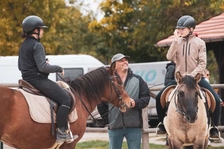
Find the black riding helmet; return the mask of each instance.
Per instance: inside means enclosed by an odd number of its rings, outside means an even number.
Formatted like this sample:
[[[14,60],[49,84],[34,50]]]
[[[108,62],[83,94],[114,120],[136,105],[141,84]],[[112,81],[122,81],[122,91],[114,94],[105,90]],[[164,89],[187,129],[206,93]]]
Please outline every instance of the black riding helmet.
[[[191,27],[195,29],[195,25],[196,25],[194,18],[188,15],[185,15],[181,17],[177,22],[177,24],[176,29],[183,28],[188,27],[186,28],[191,28]]]
[[[40,17],[33,15],[29,15],[31,16],[28,16],[23,20],[22,25],[23,32],[29,33],[30,32],[34,30],[34,29],[41,28],[47,28],[49,27],[45,26],[43,21]]]

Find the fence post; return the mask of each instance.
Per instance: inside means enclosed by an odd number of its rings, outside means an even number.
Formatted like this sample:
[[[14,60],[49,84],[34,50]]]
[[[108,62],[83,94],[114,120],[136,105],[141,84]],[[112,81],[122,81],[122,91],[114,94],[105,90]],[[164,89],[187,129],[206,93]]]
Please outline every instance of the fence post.
[[[3,144],[4,143],[0,142],[0,149],[3,149]]]
[[[142,110],[142,115],[143,123],[142,138],[142,149],[149,149],[149,136],[148,132],[145,132],[145,129],[148,129],[149,125],[148,127],[148,108],[147,107],[143,109]]]

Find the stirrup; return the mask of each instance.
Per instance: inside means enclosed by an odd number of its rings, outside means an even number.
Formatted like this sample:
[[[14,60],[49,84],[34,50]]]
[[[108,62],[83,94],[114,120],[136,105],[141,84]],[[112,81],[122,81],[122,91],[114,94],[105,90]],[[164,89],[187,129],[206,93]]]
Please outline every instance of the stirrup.
[[[67,125],[68,129],[67,127],[67,132],[70,136],[70,138],[68,139],[66,139],[66,143],[71,143],[76,139],[78,138],[78,135],[73,135],[71,129],[70,131],[70,126],[69,121]]]
[[[209,130],[209,140],[214,141],[216,141],[220,140],[220,133],[218,127],[214,126],[212,126]],[[217,133],[217,134],[216,135],[216,133]]]
[[[78,135],[73,135],[71,131],[69,130],[68,129],[69,132],[68,133],[70,137],[69,139],[66,139],[66,143],[71,143],[76,139],[78,138]]]
[[[166,130],[164,124],[161,122],[157,125],[156,130],[156,137],[158,135],[162,135],[166,134]],[[159,129],[159,125],[160,126],[163,125],[164,129],[164,134],[158,134]]]
[[[68,135],[66,131],[63,131],[58,128],[55,130],[57,131],[56,136],[56,143],[59,144],[63,144],[69,136],[69,133]]]

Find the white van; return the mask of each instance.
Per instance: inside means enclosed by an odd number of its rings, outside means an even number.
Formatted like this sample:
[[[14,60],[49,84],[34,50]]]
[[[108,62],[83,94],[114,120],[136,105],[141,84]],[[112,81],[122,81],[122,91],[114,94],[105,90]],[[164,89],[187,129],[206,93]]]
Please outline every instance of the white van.
[[[74,54],[72,55],[46,55],[46,58],[48,58],[50,64],[54,65],[58,65],[64,68],[65,72],[65,76],[63,78],[67,81],[75,79],[75,78],[88,72],[90,69],[100,67],[105,65],[97,59],[92,56],[83,54],[79,54],[75,55]],[[21,73],[18,69],[18,56],[0,56],[0,85],[14,85],[18,84],[18,80],[21,79]],[[60,78],[55,74],[57,73],[51,73],[49,76],[50,79],[54,81],[60,80]]]
[[[145,81],[148,85],[150,87],[152,87],[162,85],[164,84],[165,75],[166,71],[166,65],[171,61],[161,61],[159,62],[154,62],[136,63],[129,63],[129,66],[135,74],[140,75]]]

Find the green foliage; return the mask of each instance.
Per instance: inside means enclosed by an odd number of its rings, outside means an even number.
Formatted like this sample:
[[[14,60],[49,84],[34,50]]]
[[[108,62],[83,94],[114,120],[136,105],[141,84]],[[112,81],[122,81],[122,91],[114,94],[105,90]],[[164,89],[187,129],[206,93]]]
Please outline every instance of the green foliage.
[[[1,11],[0,16],[0,28],[1,32],[0,37],[0,55],[17,55],[19,47],[23,40],[20,36],[22,32],[22,22],[25,17],[29,15],[36,15],[42,18],[44,22],[49,28],[45,30],[45,34],[41,40],[46,50],[46,54],[67,54],[74,53],[72,54],[84,53],[88,53],[95,50],[91,47],[94,47],[93,39],[95,39],[94,35],[88,31],[88,24],[91,20],[87,17],[82,17],[82,16],[79,10],[73,7],[66,7],[64,0],[37,0],[33,1],[29,0],[8,0],[6,1],[0,1],[0,8]]]
[[[117,52],[121,52],[130,55],[135,62],[154,61],[166,60],[165,55],[168,48],[156,48],[154,45],[156,42],[172,34],[176,25],[176,21],[183,15],[187,14],[191,15],[196,19],[198,23],[203,21],[222,12],[224,10],[223,4],[223,0],[184,0],[186,1],[178,0],[153,0],[131,0],[125,0],[121,3],[115,0],[105,0],[101,5],[101,9],[105,12],[105,17],[99,22],[95,21],[91,22],[89,26],[90,30],[100,36],[101,41],[97,43],[97,46],[105,52],[106,51],[102,49],[107,49],[107,55],[110,57]]]
[[[152,0],[107,0],[103,1],[100,7],[105,14],[104,18],[98,22],[97,20],[92,20],[90,16],[94,16],[93,14],[83,17],[79,10],[76,8],[81,8],[81,6],[76,7],[70,7],[66,6],[64,0],[8,0],[6,1],[0,1],[0,28],[1,32],[0,37],[0,55],[17,55],[19,47],[23,40],[20,36],[22,31],[21,26],[23,19],[29,15],[37,15],[41,17],[49,28],[45,29],[45,33],[41,41],[45,47],[47,54],[76,54],[81,53],[93,55],[106,64],[109,64],[111,58],[115,53],[120,52],[131,56],[131,62],[145,62],[166,60],[165,56],[168,48],[157,48],[153,45],[158,41],[172,34],[179,17],[186,14],[192,15],[196,20],[199,23],[223,12],[224,8],[224,0]]]
[[[211,84],[216,84],[220,81],[217,79],[219,79],[218,64],[217,66],[216,60],[214,56],[214,54],[212,50],[211,50],[207,52],[207,69],[208,69],[210,73],[210,77],[209,80]]]

